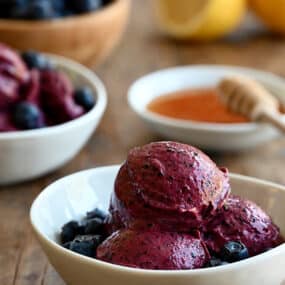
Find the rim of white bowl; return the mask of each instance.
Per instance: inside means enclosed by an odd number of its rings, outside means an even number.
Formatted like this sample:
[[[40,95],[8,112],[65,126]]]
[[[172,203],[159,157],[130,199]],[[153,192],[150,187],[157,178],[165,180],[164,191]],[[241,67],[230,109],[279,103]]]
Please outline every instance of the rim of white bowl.
[[[97,91],[95,96],[96,98],[96,103],[94,107],[89,111],[81,116],[65,123],[59,124],[54,126],[50,126],[38,129],[30,130],[23,130],[8,132],[0,132],[0,140],[13,140],[18,139],[31,138],[37,136],[47,136],[52,134],[61,133],[64,129],[66,130],[78,126],[85,125],[87,121],[92,121],[96,117],[100,118],[103,114],[106,108],[107,104],[107,94],[106,89],[101,79],[92,71],[86,67],[79,63],[75,61],[62,56],[51,54],[45,54],[60,67],[64,67],[69,70],[75,73],[79,74],[85,78],[93,88]]]
[[[86,264],[100,267],[101,269],[106,268],[114,271],[141,275],[147,274],[156,276],[163,275],[193,275],[219,273],[222,271],[229,271],[237,267],[242,268],[257,262],[257,261],[271,258],[278,254],[281,250],[285,253],[285,243],[278,246],[268,251],[253,257],[237,262],[221,266],[206,268],[182,270],[154,270],[135,268],[114,264],[102,261],[95,258],[87,257],[68,250],[39,231],[33,220],[33,216],[36,215],[36,208],[39,201],[45,197],[51,191],[56,191],[56,188],[53,188],[54,185],[74,175],[79,175],[88,174],[95,171],[118,171],[121,165],[110,165],[108,166],[103,166],[77,172],[66,176],[54,182],[46,187],[37,197],[32,204],[30,211],[30,221],[35,232],[47,243],[52,247],[68,257],[77,258]],[[282,191],[285,191],[285,186],[272,182],[256,178],[234,173],[230,173],[230,178],[246,181],[261,185],[265,185],[269,187],[277,188]]]
[[[191,69],[192,70],[212,70],[216,69],[221,70],[227,70],[233,73],[246,73],[262,77],[265,82],[273,89],[280,90],[284,90],[285,94],[285,79],[273,73],[252,68],[230,65],[217,65],[213,64],[209,65],[205,64],[198,64],[196,65],[188,65],[176,66],[155,71],[147,74],[134,81],[129,88],[127,97],[129,105],[134,112],[142,118],[152,123],[157,123],[166,126],[176,127],[186,129],[191,129],[217,132],[230,132],[234,133],[243,131],[245,132],[249,132],[266,125],[267,124],[250,122],[248,123],[233,123],[229,124],[221,123],[210,123],[188,120],[170,118],[170,117],[157,114],[146,109],[147,103],[141,109],[134,103],[135,91],[136,86],[145,80],[162,73],[174,72],[178,71]],[[281,116],[285,119],[285,114]]]

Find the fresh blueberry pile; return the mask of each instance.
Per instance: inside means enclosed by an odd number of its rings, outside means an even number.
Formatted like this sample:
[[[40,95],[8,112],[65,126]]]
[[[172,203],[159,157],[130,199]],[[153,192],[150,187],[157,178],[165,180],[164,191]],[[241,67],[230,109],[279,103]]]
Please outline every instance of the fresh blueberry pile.
[[[36,20],[45,20],[57,18],[70,16],[78,14],[86,13],[94,11],[103,7],[110,3],[113,0],[0,0],[0,18],[13,19]]]
[[[81,223],[74,221],[69,222],[63,226],[60,236],[61,242],[65,248],[80,254],[90,257],[95,257],[97,248],[103,241],[106,237],[104,226],[104,222],[108,214],[97,208],[92,211],[87,213],[86,217],[83,219]]]
[[[225,244],[221,250],[221,251],[218,257],[214,256],[212,256],[206,267],[213,267],[225,265],[245,259],[250,258],[249,253],[247,248],[242,242],[230,241]]]

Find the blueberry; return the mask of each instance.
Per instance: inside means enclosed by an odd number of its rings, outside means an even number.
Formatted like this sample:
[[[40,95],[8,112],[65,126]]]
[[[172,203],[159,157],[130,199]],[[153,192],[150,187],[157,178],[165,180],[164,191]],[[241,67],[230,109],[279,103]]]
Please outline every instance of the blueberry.
[[[38,20],[42,20],[54,18],[56,16],[55,11],[53,7],[52,2],[49,0],[34,0],[30,2],[28,6],[28,17],[29,19]]]
[[[22,6],[20,7],[27,5],[27,2],[29,1],[25,0],[6,0],[12,3],[11,4],[15,7],[17,7]]]
[[[95,103],[95,99],[93,93],[91,89],[87,87],[83,87],[76,90],[74,94],[74,99],[77,104],[81,106],[87,111],[91,110],[94,107]]]
[[[50,0],[52,3],[53,9],[58,13],[63,13],[65,11],[66,7],[66,1],[64,0]],[[66,0],[68,1],[70,0]]]
[[[34,51],[30,50],[22,53],[22,58],[28,67],[30,69],[35,68],[41,70],[51,69],[52,67],[52,65],[50,61],[43,55]]]
[[[21,102],[16,105],[13,111],[12,116],[14,122],[17,127],[21,129],[34,129],[43,127],[43,124],[41,116],[40,111],[37,106],[31,103],[27,102]]]
[[[62,246],[67,249],[70,249],[71,242],[67,242],[62,245]]]
[[[65,10],[61,12],[61,16],[63,17],[67,17],[75,15],[74,14],[71,10],[65,9]]]
[[[247,248],[242,242],[230,241],[231,242],[227,242],[223,247],[220,254],[222,260],[225,261],[230,262],[234,262],[239,261],[245,259],[249,257],[249,253]]]
[[[7,10],[8,13],[10,18],[21,19],[25,19],[27,16],[28,11],[27,8],[27,0],[9,0],[10,2],[10,6]]]
[[[28,17],[28,13],[29,13],[28,9],[28,5],[27,1],[23,0],[13,0],[13,3],[11,3],[10,16],[10,18],[15,19],[27,19]]]
[[[103,6],[105,6],[111,3],[112,2],[114,1],[112,0],[103,0]]]
[[[10,14],[10,18],[15,19],[26,19],[28,16],[28,10],[26,6],[22,7],[16,7],[12,8]]]
[[[102,210],[98,208],[95,208],[95,209],[89,212],[87,212],[86,218],[89,219],[98,218],[102,220],[105,220],[106,216],[107,218],[107,213]]]
[[[69,222],[62,227],[61,235],[60,236],[62,244],[65,244],[72,241],[79,233],[80,235],[80,228],[79,224],[75,221],[70,221],[72,222]]]
[[[87,256],[91,257],[95,257],[96,249],[98,246],[102,241],[102,237],[99,235],[85,235],[81,236],[77,236],[71,243],[70,242],[69,249],[77,253]]]
[[[215,267],[225,265],[229,263],[225,261],[223,261],[220,259],[215,257],[211,257],[211,258],[207,264],[206,267]]]
[[[101,7],[103,6],[103,0],[72,0],[71,2],[72,8],[75,13],[83,13],[90,12],[96,10]]]
[[[103,223],[102,219],[97,218],[93,218],[93,219],[86,220],[85,223],[84,230],[85,234],[100,234],[102,231],[103,227]]]

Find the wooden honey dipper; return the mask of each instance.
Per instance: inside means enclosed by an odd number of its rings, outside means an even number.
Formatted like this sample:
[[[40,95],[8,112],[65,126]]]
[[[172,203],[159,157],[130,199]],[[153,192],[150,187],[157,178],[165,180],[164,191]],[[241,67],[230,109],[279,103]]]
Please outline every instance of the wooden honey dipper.
[[[276,98],[264,87],[256,81],[252,79],[242,76],[232,76],[230,77],[224,77],[218,85],[218,89],[220,96],[222,100],[231,110],[235,112],[243,115],[251,120],[256,121],[267,122],[273,125],[285,133],[285,124],[282,120],[279,109],[280,104],[277,98]]]

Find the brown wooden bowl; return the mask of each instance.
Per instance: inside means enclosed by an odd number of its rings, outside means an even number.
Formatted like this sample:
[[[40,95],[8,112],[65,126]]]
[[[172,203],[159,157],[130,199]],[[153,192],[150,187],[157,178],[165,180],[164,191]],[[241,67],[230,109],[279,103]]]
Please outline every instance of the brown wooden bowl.
[[[90,66],[102,62],[111,52],[114,47],[119,41],[126,26],[127,21],[130,8],[130,0],[114,0],[114,2],[103,8],[92,13],[47,21],[34,21],[12,20],[0,19],[0,41],[20,50],[32,49],[44,52],[57,54],[69,57],[86,65]]]

